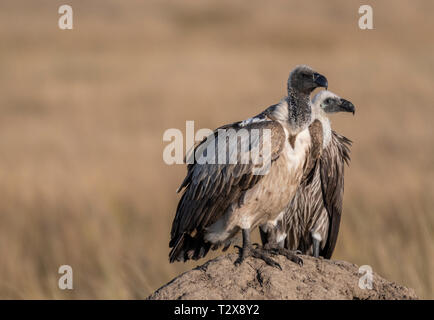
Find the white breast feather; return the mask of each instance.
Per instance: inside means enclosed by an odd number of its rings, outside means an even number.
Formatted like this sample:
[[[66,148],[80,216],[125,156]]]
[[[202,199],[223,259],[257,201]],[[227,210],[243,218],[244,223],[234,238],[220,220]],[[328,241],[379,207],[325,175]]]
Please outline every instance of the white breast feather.
[[[311,143],[311,138],[310,133],[308,128],[307,128],[300,132],[297,136],[294,145],[294,149],[291,145],[288,140],[289,134],[286,128],[285,129],[286,138],[285,143],[285,152],[288,159],[287,164],[289,172],[293,172],[303,165],[306,156],[306,152],[309,147]]]

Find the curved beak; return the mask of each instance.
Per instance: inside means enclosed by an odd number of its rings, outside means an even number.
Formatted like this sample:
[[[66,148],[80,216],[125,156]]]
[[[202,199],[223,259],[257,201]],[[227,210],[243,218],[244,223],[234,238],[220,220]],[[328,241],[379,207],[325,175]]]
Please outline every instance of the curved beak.
[[[314,83],[319,87],[323,87],[327,89],[328,87],[328,82],[326,77],[318,73],[314,73],[313,76]]]
[[[355,112],[355,107],[350,101],[343,99],[341,99],[341,102],[340,107],[341,111],[345,112],[349,112],[353,113],[354,116]]]

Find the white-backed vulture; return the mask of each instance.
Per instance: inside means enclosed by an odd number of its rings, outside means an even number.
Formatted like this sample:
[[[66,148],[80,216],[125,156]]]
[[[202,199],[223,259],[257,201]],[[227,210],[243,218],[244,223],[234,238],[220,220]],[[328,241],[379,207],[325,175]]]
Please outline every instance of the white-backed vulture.
[[[321,122],[323,130],[323,148],[322,153],[312,171],[305,173],[305,178],[300,185],[294,197],[286,209],[282,219],[273,227],[262,226],[260,231],[262,241],[265,246],[278,246],[293,250],[297,250],[304,254],[312,255],[316,257],[321,256],[328,259],[332,256],[338,236],[342,209],[344,186],[344,166],[349,163],[351,141],[331,130],[330,122],[326,114],[340,112],[355,112],[355,106],[350,102],[329,91],[321,91],[313,98],[312,103],[313,118]]]
[[[288,81],[288,95],[279,102],[253,118],[220,127],[210,136],[195,147],[194,152],[196,156],[195,163],[187,165],[187,174],[178,191],[184,189],[173,221],[169,246],[171,250],[169,256],[170,262],[203,258],[210,249],[217,249],[221,244],[227,249],[238,232],[242,230],[243,244],[237,264],[242,262],[248,255],[263,259],[267,264],[280,267],[263,248],[253,248],[250,239],[250,233],[256,226],[276,220],[293,197],[302,178],[306,163],[315,163],[309,159],[311,154],[315,155],[315,149],[321,150],[322,137],[313,136],[308,128],[312,115],[310,94],[316,87],[327,87],[327,79],[304,64],[295,68],[290,74]],[[238,150],[235,163],[230,162],[204,163],[204,159],[210,156],[214,159],[221,156],[225,159],[232,158],[233,152],[227,150],[226,142],[228,138],[218,133],[230,131],[241,138],[249,140],[248,149]],[[259,155],[263,162],[270,164],[265,172],[258,172],[257,163],[239,161],[248,153]],[[300,258],[288,251],[284,254],[295,263],[303,263]],[[255,130],[261,132],[260,137],[252,138]],[[215,154],[209,154],[210,147],[214,147]],[[268,131],[270,140],[263,138]],[[316,128],[316,132],[322,133],[322,128]]]

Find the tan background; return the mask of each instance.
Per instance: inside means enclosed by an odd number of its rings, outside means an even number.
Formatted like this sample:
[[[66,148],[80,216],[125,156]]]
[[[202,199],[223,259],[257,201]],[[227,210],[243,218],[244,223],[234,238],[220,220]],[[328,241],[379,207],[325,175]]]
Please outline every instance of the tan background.
[[[185,120],[195,120],[196,128],[210,128],[252,116],[277,101],[284,95],[288,73],[297,64],[306,63],[327,76],[331,90],[352,101],[357,107],[356,117],[347,114],[333,116],[333,127],[354,141],[351,166],[346,173],[346,195],[341,231],[334,258],[372,266],[375,271],[392,280],[414,288],[421,297],[434,299],[434,118],[433,1],[275,1],[271,4],[264,1],[69,1],[74,10],[74,31],[62,31],[57,28],[58,8],[64,1],[8,1],[0,2],[0,298],[143,298],[176,275],[198,263],[168,264],[169,230],[179,196],[175,192],[185,173],[185,166],[166,166],[162,160],[164,129],[185,128]],[[74,290],[65,293],[57,288],[57,268],[63,264],[72,265],[74,272]],[[364,32],[358,28],[358,7],[366,2],[374,6],[374,30]]]

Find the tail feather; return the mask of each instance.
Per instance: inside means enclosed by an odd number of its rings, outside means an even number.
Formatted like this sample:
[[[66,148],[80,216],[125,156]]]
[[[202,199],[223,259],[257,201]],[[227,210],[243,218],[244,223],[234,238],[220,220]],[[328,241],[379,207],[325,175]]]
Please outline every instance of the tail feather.
[[[188,234],[184,233],[177,239],[172,239],[170,242],[170,246],[174,248],[172,248],[169,254],[169,259],[170,263],[177,261],[184,262],[191,259],[196,260],[202,258],[207,254],[210,249],[212,244],[208,242],[205,242],[202,236],[197,235],[194,237],[192,237]]]

